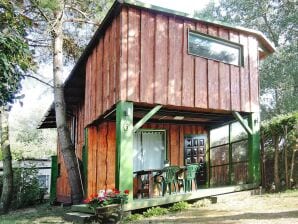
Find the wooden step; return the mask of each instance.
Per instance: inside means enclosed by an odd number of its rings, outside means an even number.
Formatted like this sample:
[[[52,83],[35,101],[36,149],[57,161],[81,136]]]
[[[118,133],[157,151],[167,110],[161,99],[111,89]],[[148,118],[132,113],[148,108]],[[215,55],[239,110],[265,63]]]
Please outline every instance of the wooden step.
[[[64,219],[67,221],[68,221],[81,224],[90,223],[96,219],[94,218],[96,218],[94,214],[91,214],[79,212],[69,212],[64,215]]]

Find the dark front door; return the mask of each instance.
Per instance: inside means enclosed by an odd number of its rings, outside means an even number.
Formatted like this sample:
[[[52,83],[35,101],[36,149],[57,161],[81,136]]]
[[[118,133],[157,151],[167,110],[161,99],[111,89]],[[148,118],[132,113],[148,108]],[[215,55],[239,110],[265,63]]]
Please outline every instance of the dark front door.
[[[200,168],[197,174],[197,181],[198,185],[205,185],[207,180],[206,156],[206,142],[207,138],[206,135],[185,135],[184,140],[184,163],[185,165],[192,164],[199,164]]]

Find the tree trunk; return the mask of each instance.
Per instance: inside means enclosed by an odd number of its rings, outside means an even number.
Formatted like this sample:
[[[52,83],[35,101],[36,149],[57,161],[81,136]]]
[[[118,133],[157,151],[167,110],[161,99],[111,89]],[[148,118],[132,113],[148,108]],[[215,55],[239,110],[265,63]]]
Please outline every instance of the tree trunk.
[[[265,147],[264,143],[265,139],[263,138],[265,138],[263,134],[261,136],[261,159],[260,164],[261,162],[261,168],[262,182],[261,184],[264,189],[266,188],[266,180],[265,165]]]
[[[274,147],[275,151],[274,156],[274,176],[275,190],[278,191],[279,191],[280,187],[279,169],[279,149],[278,142],[279,144],[278,139],[279,139],[277,134],[273,134],[272,137],[273,135]]]
[[[13,179],[12,160],[9,139],[8,115],[8,110],[7,112],[3,106],[0,110],[0,113],[1,145],[3,161],[3,185],[0,203],[0,212],[3,213],[7,213],[10,207],[13,191]]]
[[[288,170],[288,156],[287,152],[288,146],[287,140],[288,130],[287,126],[285,126],[285,138],[284,151],[285,149],[284,153],[285,159],[284,157],[285,173],[285,183],[287,189],[289,187]]]
[[[296,151],[298,151],[298,138],[296,138],[296,144],[293,149],[291,161],[291,165],[290,176],[290,185],[291,185],[292,185],[292,181],[294,181],[293,179],[294,173],[295,161]],[[292,186],[289,186],[291,187],[292,187]]]
[[[57,19],[53,29],[54,47],[53,45],[54,53],[53,64],[54,86],[54,98],[55,106],[56,122],[59,141],[62,153],[68,176],[69,184],[70,184],[72,201],[75,204],[81,203],[83,197],[80,173],[79,168],[76,157],[75,150],[74,146],[71,140],[71,137],[69,129],[67,125],[66,114],[66,107],[64,98],[63,81],[62,77],[63,73],[63,54],[62,50],[63,44],[63,9],[61,0],[58,2],[61,10],[57,10],[54,14]]]

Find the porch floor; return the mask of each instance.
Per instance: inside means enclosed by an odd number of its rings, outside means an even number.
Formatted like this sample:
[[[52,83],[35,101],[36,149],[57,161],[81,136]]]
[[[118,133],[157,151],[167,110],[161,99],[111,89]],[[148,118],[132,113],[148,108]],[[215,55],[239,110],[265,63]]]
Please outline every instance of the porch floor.
[[[176,193],[169,195],[163,196],[147,199],[135,199],[131,202],[125,205],[124,206],[124,211],[129,211],[141,209],[169,204],[175,203],[181,201],[187,201],[197,199],[224,194],[248,190],[256,188],[256,184],[244,184],[244,185],[217,187],[202,189],[196,191],[185,193]],[[72,211],[77,212],[94,213],[87,205],[84,204],[80,205],[72,205]]]

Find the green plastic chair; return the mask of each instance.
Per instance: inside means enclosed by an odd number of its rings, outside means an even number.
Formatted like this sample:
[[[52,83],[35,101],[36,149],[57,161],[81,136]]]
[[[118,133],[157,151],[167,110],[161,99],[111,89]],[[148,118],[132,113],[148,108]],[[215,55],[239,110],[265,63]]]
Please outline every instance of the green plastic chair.
[[[190,164],[186,166],[186,173],[184,179],[183,188],[184,186],[184,192],[191,191],[192,191],[192,181],[194,181],[195,185],[195,189],[197,190],[196,174],[199,168],[199,165],[197,164]]]
[[[177,192],[177,187],[176,185],[178,184],[177,179],[177,175],[176,175],[179,170],[180,170],[179,166],[171,166],[163,168],[162,173],[162,195],[164,196],[168,189],[169,194],[173,193],[172,192],[172,183],[174,186],[175,192]]]

